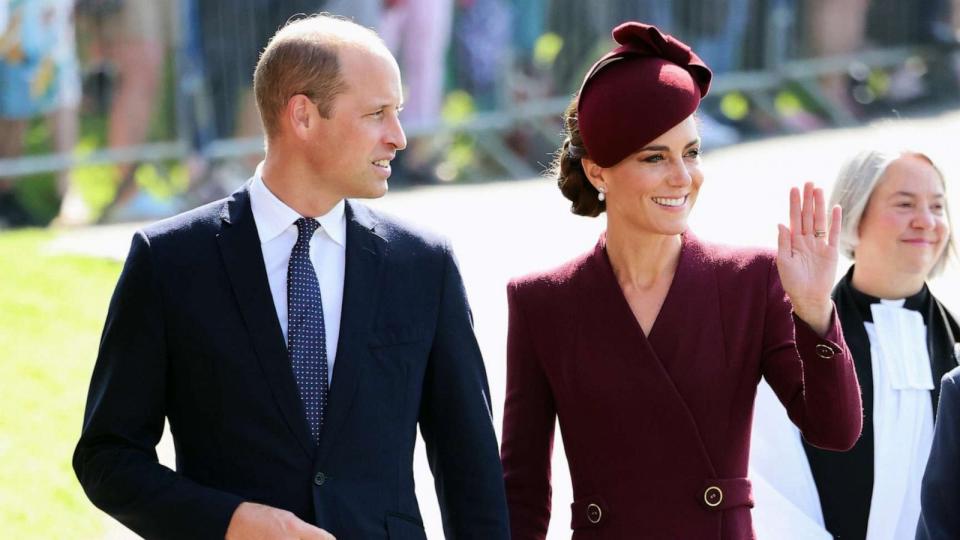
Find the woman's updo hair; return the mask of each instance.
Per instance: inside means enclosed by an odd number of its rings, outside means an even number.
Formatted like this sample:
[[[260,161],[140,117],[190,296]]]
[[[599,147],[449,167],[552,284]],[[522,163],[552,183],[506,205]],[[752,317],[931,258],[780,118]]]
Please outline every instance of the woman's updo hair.
[[[595,217],[605,210],[605,201],[598,201],[598,190],[589,182],[581,162],[581,158],[588,157],[584,145],[579,128],[577,115],[578,107],[578,97],[574,97],[564,114],[565,139],[555,158],[550,170],[551,176],[556,178],[557,184],[564,196],[572,202],[571,210],[574,214],[591,217]]]

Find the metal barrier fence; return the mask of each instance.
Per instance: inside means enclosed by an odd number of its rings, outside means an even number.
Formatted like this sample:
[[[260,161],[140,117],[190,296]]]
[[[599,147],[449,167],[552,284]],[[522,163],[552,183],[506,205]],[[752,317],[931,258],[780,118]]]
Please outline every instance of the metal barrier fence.
[[[138,164],[171,161],[211,163],[261,154],[263,145],[249,84],[259,50],[291,14],[330,9],[378,29],[398,56],[410,96],[405,122],[408,137],[418,142],[421,164],[412,159],[408,172],[428,165],[430,175],[445,180],[475,177],[523,177],[537,174],[559,140],[559,116],[591,61],[610,46],[609,31],[619,21],[633,19],[651,22],[691,44],[718,75],[704,113],[735,134],[802,130],[817,126],[853,123],[877,105],[905,99],[955,99],[957,62],[953,61],[958,17],[950,0],[407,0],[399,3],[373,0],[8,0],[0,10],[0,187],[9,190],[13,180],[98,166],[115,166],[112,183],[131,182]],[[75,8],[76,16],[48,29],[31,23],[31,19]],[[59,115],[45,134],[38,118],[59,110],[78,111],[72,120]],[[37,78],[55,86],[47,102],[37,97]],[[36,102],[29,107],[18,107],[19,99]]]

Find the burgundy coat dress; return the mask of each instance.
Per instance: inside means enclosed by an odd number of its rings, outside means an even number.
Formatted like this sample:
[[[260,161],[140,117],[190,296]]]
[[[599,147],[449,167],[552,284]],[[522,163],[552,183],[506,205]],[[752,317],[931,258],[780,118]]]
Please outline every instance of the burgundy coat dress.
[[[660,312],[648,336],[644,335],[619,287],[608,258],[603,235],[592,251],[554,270],[517,279],[508,285],[509,321],[502,455],[513,540],[544,539],[551,514],[550,464],[555,421],[558,417],[574,490],[571,527],[574,539],[754,539],[749,508],[753,505],[750,481],[746,478],[753,406],[758,381],[765,377],[808,442],[820,447],[842,451],[853,446],[861,432],[862,411],[857,377],[835,313],[823,339],[791,313],[791,305],[781,285],[773,252],[711,245],[686,232],[676,273]]]

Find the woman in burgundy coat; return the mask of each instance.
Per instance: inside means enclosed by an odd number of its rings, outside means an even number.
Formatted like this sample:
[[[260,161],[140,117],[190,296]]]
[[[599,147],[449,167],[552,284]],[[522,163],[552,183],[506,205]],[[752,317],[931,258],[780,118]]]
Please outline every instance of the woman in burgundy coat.
[[[832,209],[829,228],[822,191],[809,184],[790,193],[790,225],[779,227],[778,253],[706,244],[687,231],[687,218],[702,183],[697,126],[692,116],[709,87],[711,72],[686,45],[643,23],[625,23],[613,31],[619,46],[595,63],[566,114],[567,135],[556,164],[559,187],[577,214],[592,216],[607,212],[607,229],[592,250],[557,269],[517,279],[508,286],[509,328],[502,456],[514,540],[544,539],[551,513],[550,465],[555,419],[559,419],[574,490],[571,525],[574,539],[752,539],[750,482],[746,477],[753,402],[759,378],[766,378],[809,443],[825,449],[846,450],[856,442],[861,430],[861,404],[856,376],[830,296],[837,262],[840,208]]]

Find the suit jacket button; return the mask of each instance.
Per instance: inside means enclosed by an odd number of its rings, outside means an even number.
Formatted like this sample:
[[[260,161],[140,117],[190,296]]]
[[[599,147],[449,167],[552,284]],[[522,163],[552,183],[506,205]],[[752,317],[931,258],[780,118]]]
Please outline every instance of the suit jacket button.
[[[326,475],[322,472],[317,472],[314,478],[314,482],[317,486],[321,486],[325,483],[326,479]]]
[[[597,504],[592,503],[587,506],[587,517],[591,524],[595,524],[599,523],[602,516],[602,512],[600,508]]]
[[[834,357],[835,352],[830,346],[823,344],[817,344],[815,348],[816,354],[822,358],[828,359]]]

